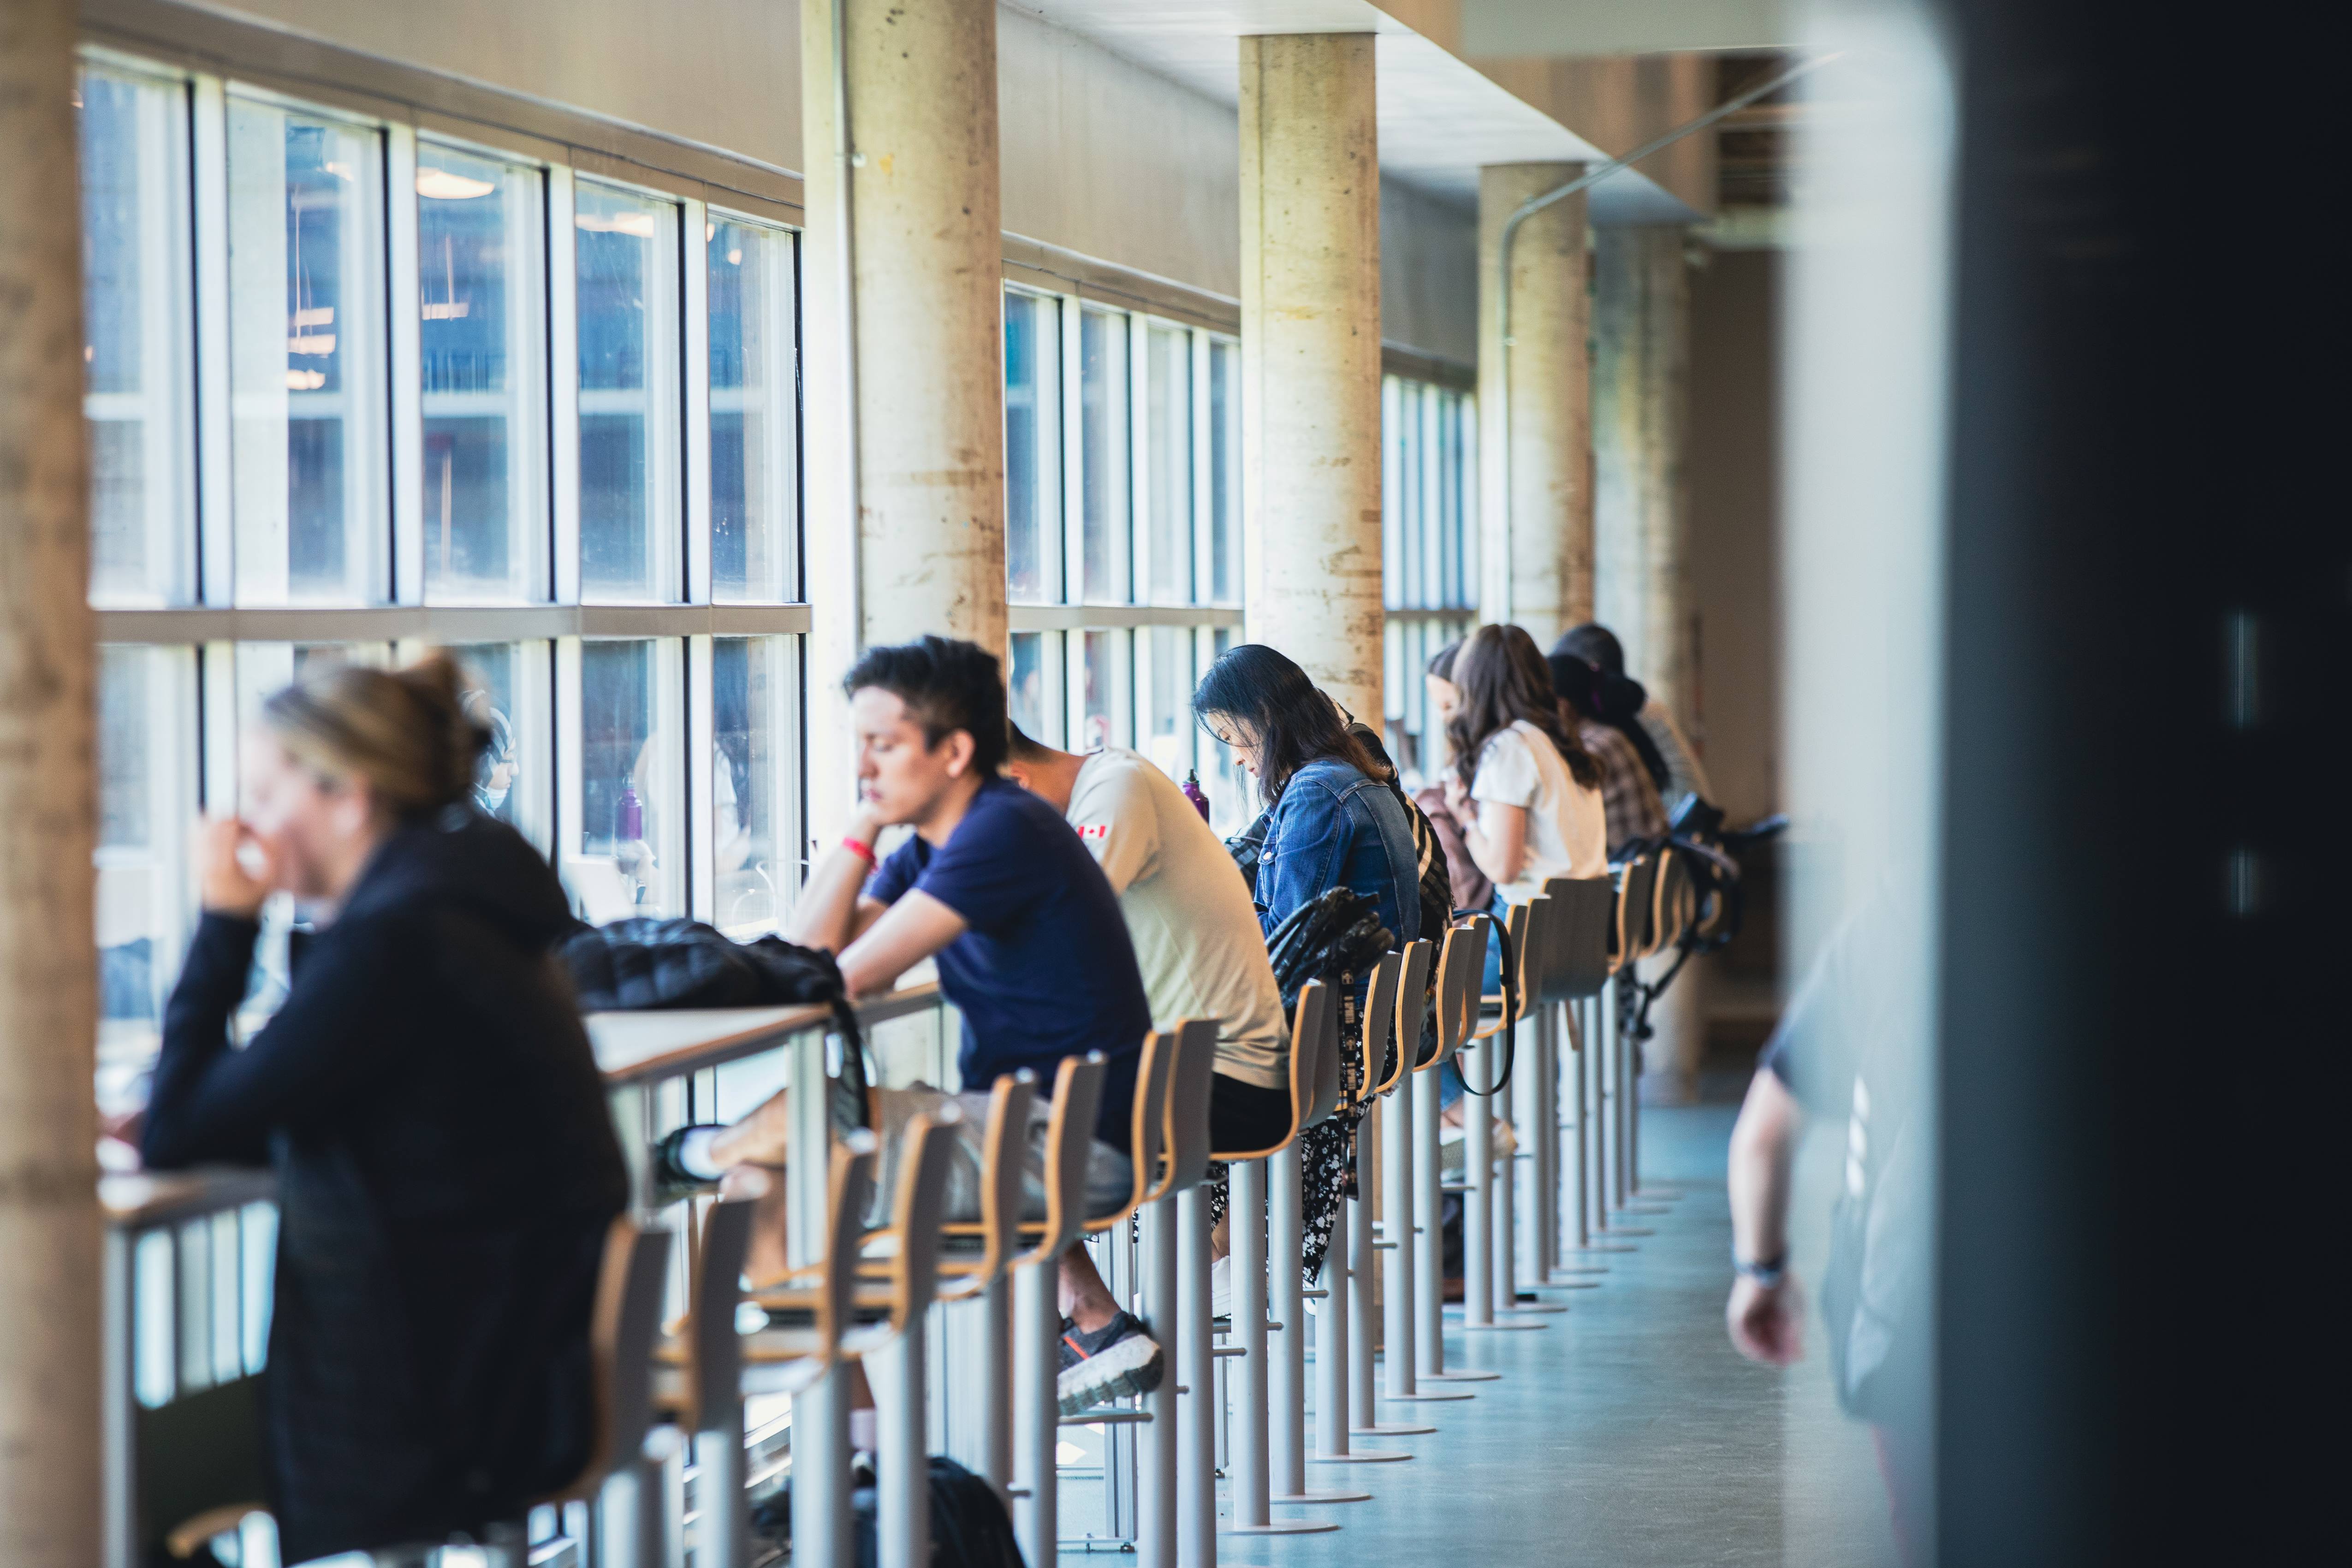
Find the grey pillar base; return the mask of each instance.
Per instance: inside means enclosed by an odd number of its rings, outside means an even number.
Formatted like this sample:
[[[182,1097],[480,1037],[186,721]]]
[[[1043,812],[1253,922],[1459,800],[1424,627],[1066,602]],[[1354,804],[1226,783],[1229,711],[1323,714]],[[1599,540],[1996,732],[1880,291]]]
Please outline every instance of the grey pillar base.
[[[1439,1429],[1433,1426],[1389,1424],[1375,1423],[1368,1426],[1350,1426],[1350,1436],[1392,1436],[1427,1435],[1435,1433]]]

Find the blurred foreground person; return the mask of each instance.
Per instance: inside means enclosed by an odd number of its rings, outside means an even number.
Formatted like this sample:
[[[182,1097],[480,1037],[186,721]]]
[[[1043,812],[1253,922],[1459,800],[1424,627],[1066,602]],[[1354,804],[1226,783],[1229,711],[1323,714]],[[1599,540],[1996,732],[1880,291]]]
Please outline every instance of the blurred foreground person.
[[[1903,913],[1911,904],[1883,886],[1829,942],[1767,1043],[1731,1136],[1727,1167],[1735,1279],[1726,1310],[1732,1344],[1749,1360],[1780,1367],[1802,1355],[1805,1300],[1790,1266],[1791,1168],[1807,1119],[1843,1120],[1843,1159],[1831,1220],[1831,1246],[1820,1285],[1830,1370],[1845,1413],[1869,1423],[1892,1501],[1895,1533],[1907,1561],[1920,1561],[1933,1507],[1932,1447],[1928,1434],[1933,1171],[1919,1051],[1908,1025],[1906,953],[1915,950]]]
[[[280,1217],[263,1411],[264,1460],[284,1562],[430,1540],[513,1521],[581,1470],[594,1426],[589,1340],[591,1309],[609,1224],[625,1205],[626,1179],[588,1040],[550,945],[573,924],[556,875],[526,839],[473,808],[478,763],[489,736],[467,712],[458,667],[440,656],[401,672],[345,666],[270,697],[242,763],[248,816],[211,823],[204,844],[202,919],[168,1009],[141,1143],[146,1164],[161,1170],[219,1161],[274,1166]],[[276,1016],[238,1049],[230,1025],[247,992],[265,900],[281,890],[304,902],[318,931],[293,947],[291,988]]]

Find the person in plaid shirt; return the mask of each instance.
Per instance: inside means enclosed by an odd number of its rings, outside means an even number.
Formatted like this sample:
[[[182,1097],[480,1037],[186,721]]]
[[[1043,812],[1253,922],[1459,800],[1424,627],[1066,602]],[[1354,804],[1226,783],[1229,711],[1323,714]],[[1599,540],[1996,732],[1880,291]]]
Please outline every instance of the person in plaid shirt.
[[[1638,752],[1622,731],[1598,719],[1597,668],[1572,655],[1555,652],[1549,658],[1564,728],[1569,729],[1600,764],[1609,856],[1615,860],[1635,841],[1661,837],[1668,829],[1662,800]]]

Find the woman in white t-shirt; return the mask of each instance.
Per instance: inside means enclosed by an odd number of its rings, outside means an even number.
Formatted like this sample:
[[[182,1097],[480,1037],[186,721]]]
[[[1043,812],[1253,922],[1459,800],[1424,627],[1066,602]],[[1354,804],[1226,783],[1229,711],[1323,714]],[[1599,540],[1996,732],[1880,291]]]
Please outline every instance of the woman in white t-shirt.
[[[1519,902],[1536,895],[1553,878],[1595,879],[1608,874],[1605,814],[1598,763],[1559,723],[1547,663],[1528,633],[1517,626],[1487,625],[1474,631],[1456,656],[1453,673],[1461,703],[1446,726],[1455,767],[1445,782],[1448,805],[1459,821],[1472,858],[1496,887],[1498,901]]]

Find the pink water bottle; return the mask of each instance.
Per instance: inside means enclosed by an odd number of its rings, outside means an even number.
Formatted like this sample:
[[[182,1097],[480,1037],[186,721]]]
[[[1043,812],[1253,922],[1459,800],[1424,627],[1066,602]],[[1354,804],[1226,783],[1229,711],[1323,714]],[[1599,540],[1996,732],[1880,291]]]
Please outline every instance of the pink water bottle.
[[[1205,823],[1211,819],[1211,805],[1200,785],[1196,770],[1188,770],[1188,775],[1181,786],[1183,793],[1192,804]]]

